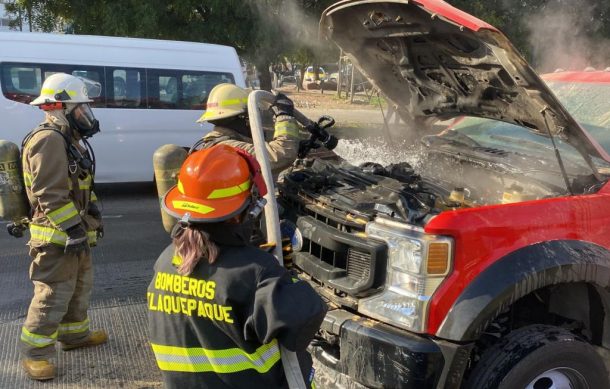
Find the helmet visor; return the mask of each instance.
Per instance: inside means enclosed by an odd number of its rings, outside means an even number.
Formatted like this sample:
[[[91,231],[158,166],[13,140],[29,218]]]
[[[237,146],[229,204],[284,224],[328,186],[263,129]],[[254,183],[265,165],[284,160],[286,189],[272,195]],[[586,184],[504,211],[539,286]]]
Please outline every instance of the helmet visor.
[[[82,129],[93,129],[96,123],[95,117],[89,105],[90,104],[78,104],[71,113],[78,127]]]
[[[80,80],[85,84],[87,92],[87,96],[92,99],[96,98],[101,96],[101,84],[98,82],[83,77],[79,77]]]

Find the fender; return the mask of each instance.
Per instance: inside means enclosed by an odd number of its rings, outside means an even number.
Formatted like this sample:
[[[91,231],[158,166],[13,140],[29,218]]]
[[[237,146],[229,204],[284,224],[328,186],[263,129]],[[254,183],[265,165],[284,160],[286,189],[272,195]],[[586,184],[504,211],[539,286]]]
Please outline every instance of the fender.
[[[503,257],[481,272],[463,291],[452,306],[436,334],[437,337],[457,341],[471,341],[476,340],[489,323],[500,312],[523,296],[544,287],[563,283],[580,282],[587,282],[602,288],[610,286],[610,250],[593,243],[575,240],[557,240],[538,243],[517,250]]]

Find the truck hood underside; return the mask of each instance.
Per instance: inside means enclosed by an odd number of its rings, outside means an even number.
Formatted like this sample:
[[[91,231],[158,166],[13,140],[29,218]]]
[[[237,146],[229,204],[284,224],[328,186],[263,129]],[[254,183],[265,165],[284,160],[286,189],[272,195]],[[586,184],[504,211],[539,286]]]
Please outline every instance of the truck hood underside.
[[[502,33],[493,27],[439,0],[402,0],[390,1],[368,0],[346,0],[333,5],[324,12],[320,24],[321,34],[334,41],[352,60],[363,73],[397,108],[399,115],[416,130],[421,130],[434,121],[469,115],[505,121],[529,128],[533,131],[545,135],[549,132],[569,142],[585,153],[596,156],[604,154],[588,137],[548,88]]]

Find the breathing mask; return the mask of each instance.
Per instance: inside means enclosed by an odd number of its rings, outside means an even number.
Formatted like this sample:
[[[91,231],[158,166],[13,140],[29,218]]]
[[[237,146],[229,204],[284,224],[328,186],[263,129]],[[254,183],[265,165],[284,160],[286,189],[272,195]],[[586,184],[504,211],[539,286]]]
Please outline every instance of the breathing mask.
[[[76,130],[82,138],[88,138],[100,131],[99,122],[95,117],[89,104],[85,103],[81,103],[75,105],[68,113],[67,111],[66,116],[72,128]]]

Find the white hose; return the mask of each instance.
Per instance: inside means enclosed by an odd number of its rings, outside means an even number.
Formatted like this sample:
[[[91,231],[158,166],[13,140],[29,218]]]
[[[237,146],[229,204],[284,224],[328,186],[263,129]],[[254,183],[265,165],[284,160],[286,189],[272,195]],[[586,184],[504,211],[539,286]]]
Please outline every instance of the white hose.
[[[265,142],[264,133],[260,111],[261,104],[264,104],[268,106],[272,104],[275,98],[272,93],[262,90],[255,90],[249,94],[248,101],[248,112],[254,148],[256,157],[261,167],[264,180],[267,186],[268,192],[265,198],[267,202],[265,206],[265,217],[267,236],[267,241],[275,245],[273,253],[282,266],[283,262],[279,215],[275,193],[274,181],[269,161],[269,157]],[[291,352],[280,345],[280,350],[282,362],[287,381],[291,389],[307,389],[299,365],[298,359],[295,352]]]

